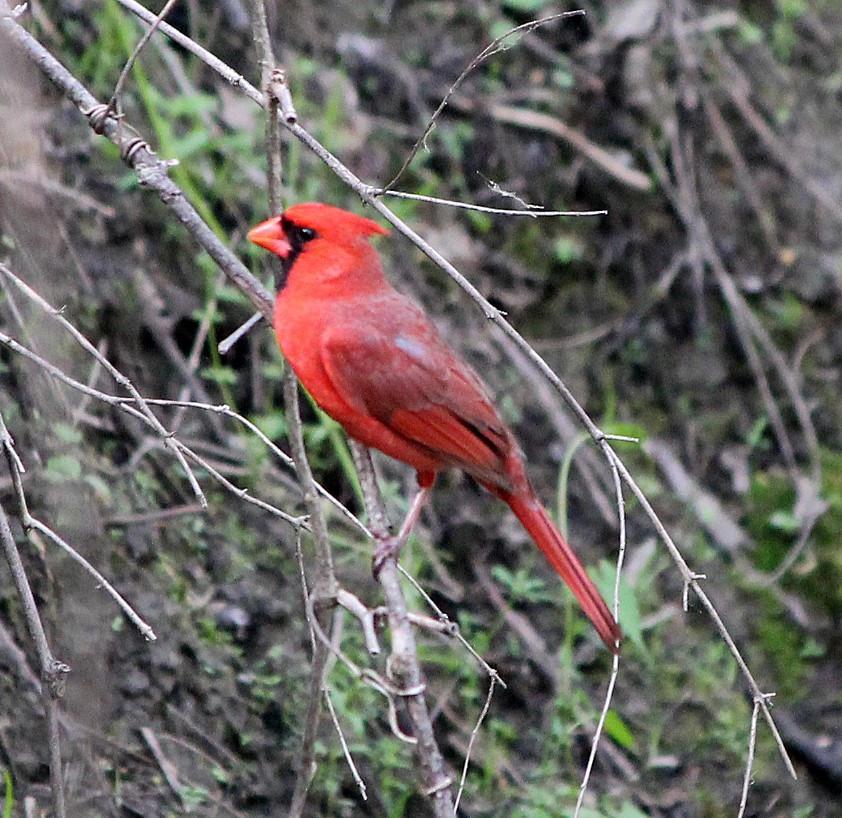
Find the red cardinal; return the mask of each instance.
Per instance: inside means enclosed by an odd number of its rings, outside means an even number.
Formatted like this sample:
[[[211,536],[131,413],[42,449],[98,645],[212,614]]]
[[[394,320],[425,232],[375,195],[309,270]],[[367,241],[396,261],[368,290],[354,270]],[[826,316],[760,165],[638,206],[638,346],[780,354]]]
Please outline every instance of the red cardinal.
[[[373,221],[322,203],[299,204],[251,229],[247,238],[281,257],[283,271],[274,308],[274,328],[282,353],[319,406],[343,426],[351,437],[417,469],[420,490],[399,536],[379,551],[374,563],[394,554],[408,534],[439,471],[459,467],[507,503],[579,601],[609,649],[618,653],[621,631],[590,577],[532,490],[517,443],[495,409],[491,396],[477,374],[451,349],[418,305],[397,291],[386,281],[379,256],[368,237],[389,232]]]

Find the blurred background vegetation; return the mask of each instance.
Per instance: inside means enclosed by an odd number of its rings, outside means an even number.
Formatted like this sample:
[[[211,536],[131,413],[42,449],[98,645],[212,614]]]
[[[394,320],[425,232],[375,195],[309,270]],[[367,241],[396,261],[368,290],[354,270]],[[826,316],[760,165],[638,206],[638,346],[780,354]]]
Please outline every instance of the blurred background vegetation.
[[[512,26],[559,11],[583,7],[585,16],[553,22],[517,39],[466,77],[397,187],[406,191],[500,207],[607,210],[604,217],[545,219],[491,215],[396,199],[388,203],[470,278],[546,358],[604,431],[640,437],[643,445],[616,444],[718,607],[764,691],[777,691],[775,711],[801,778],[790,781],[765,726],[760,724],[747,816],[835,816],[842,787],[842,446],[842,173],[842,8],[837,2],[657,0],[568,4],[538,0],[270,2],[270,28],[304,126],[364,180],[383,185],[396,173],[439,102],[474,55]],[[26,465],[29,505],[106,574],[156,630],[159,641],[146,644],[76,564],[50,547],[26,553],[27,565],[58,656],[72,667],[65,702],[68,797],[73,815],[283,815],[291,793],[307,694],[309,648],[292,529],[201,476],[211,507],[201,513],[177,463],[138,423],[49,379],[40,368],[0,346],[0,409]],[[285,447],[279,356],[270,332],[260,326],[223,357],[216,345],[250,315],[250,306],[73,108],[0,38],[0,257],[78,327],[147,395],[228,404]],[[460,476],[447,477],[402,561],[509,686],[496,694],[473,751],[462,807],[465,815],[546,818],[571,814],[611,664],[545,562],[499,505]],[[618,685],[582,818],[732,817],[739,806],[752,706],[736,666],[702,610],[681,611],[682,580],[634,502],[628,502],[629,548],[622,590],[625,643]],[[268,282],[270,264],[243,237],[267,212],[263,113],[191,55],[156,34],[133,69],[121,101],[125,118],[173,168],[170,173],[209,224]],[[610,472],[526,363],[495,333],[460,290],[404,240],[379,240],[397,285],[417,297],[491,384],[529,459],[532,480],[562,518],[578,551],[610,594],[618,530]],[[422,816],[410,751],[390,734],[381,699],[338,666],[329,677],[334,706],[370,797],[361,801],[332,726],[323,724],[308,815]],[[25,626],[5,565],[0,570],[0,750],[9,814],[22,815],[25,798],[47,806],[47,751]],[[32,2],[24,24],[104,101],[144,29],[116,0]],[[295,482],[251,432],[217,413],[171,408],[161,417],[230,481],[294,514],[302,511]],[[452,767],[459,770],[489,682],[471,658],[452,644],[426,634],[421,649],[438,736]],[[168,20],[256,83],[248,8],[237,0],[176,5]],[[94,362],[2,280],[0,327],[75,377],[114,391]],[[338,428],[305,404],[307,442],[318,479],[350,507],[359,508],[349,456]],[[354,194],[291,138],[283,148],[287,202],[317,199],[359,210]],[[370,605],[379,604],[367,543],[337,518],[332,527],[340,580]],[[404,468],[378,460],[394,520],[399,517],[414,480]],[[138,730],[150,727],[178,771],[180,789],[173,792]],[[348,622],[342,647],[362,665],[368,662],[356,626]],[[11,481],[2,472],[0,500],[12,512]]]

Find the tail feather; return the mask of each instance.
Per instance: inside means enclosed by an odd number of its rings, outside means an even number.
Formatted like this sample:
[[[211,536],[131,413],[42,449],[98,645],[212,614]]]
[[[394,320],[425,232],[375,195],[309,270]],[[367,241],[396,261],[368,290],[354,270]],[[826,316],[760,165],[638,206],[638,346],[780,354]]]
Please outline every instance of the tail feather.
[[[548,512],[534,496],[498,492],[499,496],[506,501],[531,537],[544,553],[555,570],[572,591],[607,646],[615,653],[619,653],[619,643],[622,638],[622,631],[612,615],[605,601],[586,572],[584,567],[564,537],[549,517]]]

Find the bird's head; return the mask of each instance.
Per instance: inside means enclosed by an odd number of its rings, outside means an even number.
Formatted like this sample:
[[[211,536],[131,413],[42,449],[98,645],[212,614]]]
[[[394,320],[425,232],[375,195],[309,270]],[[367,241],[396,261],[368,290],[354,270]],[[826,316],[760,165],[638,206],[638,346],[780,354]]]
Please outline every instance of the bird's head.
[[[332,206],[315,202],[295,204],[279,216],[270,219],[254,227],[247,236],[250,241],[274,253],[289,264],[299,255],[308,243],[321,240],[338,248],[349,249],[359,243],[360,239],[379,234],[388,234],[388,230],[371,220]]]

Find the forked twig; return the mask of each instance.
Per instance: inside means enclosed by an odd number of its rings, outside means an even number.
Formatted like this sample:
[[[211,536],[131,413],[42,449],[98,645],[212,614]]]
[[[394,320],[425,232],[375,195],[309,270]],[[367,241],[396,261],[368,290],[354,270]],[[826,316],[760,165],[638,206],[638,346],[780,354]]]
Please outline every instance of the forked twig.
[[[456,639],[470,653],[485,672],[495,683],[500,685],[503,689],[507,689],[507,685],[497,670],[486,661],[462,634],[458,624],[449,618],[447,614],[440,608],[416,579],[398,563],[398,571],[410,582],[426,603],[436,613],[436,620],[442,627],[444,633]]]
[[[141,52],[153,35],[155,31],[172,9],[177,0],[168,0],[149,28],[144,32],[122,70],[108,104],[108,112],[119,112],[119,99],[128,76]]]
[[[397,174],[377,194],[382,194],[390,191],[406,170],[434,127],[438,118],[459,86],[470,73],[487,59],[509,47],[503,44],[519,34],[523,34],[559,19],[584,15],[584,11],[578,10],[560,13],[522,24],[513,28],[496,38],[474,57],[451,86],[430,119],[423,133],[413,146]]]
[[[305,608],[305,613],[309,628],[313,654],[310,671],[310,684],[308,694],[308,704],[296,778],[289,810],[289,818],[299,818],[304,808],[309,788],[316,770],[315,755],[315,748],[320,718],[321,694],[328,670],[329,649],[323,640],[317,637],[317,632],[323,635],[321,626],[312,610],[311,595],[307,581],[300,534],[296,534],[296,553]]]
[[[737,818],[743,818],[747,803],[756,746],[756,736],[758,716],[761,701],[755,700],[753,706],[749,736],[749,742],[747,760],[740,804],[737,816]]]
[[[406,705],[414,728],[424,794],[429,798],[436,818],[452,818],[454,811],[452,791],[453,779],[447,771],[444,760],[435,738],[424,692],[424,685],[413,634],[400,584],[396,560],[387,560],[380,571],[379,578],[388,610],[392,647],[389,667]],[[370,454],[367,449],[352,440],[350,446],[362,487],[370,528],[377,539],[387,539],[390,533],[389,524],[382,503]]]
[[[72,378],[57,367],[39,356],[0,330],[0,343],[37,364],[50,376],[87,395],[94,397],[120,409],[143,423],[150,424],[149,417],[124,398],[104,393]],[[240,499],[257,506],[282,519],[297,528],[305,525],[307,518],[293,516],[274,506],[249,494],[248,490],[239,488],[228,480],[206,460],[197,454],[176,437],[169,437],[173,445],[183,457],[188,457],[207,470],[210,475],[219,481],[221,485]]]
[[[161,437],[165,446],[171,449],[184,470],[193,491],[203,508],[207,508],[207,501],[192,470],[182,454],[174,444],[171,432],[165,428],[151,410],[130,379],[122,373],[72,324],[64,318],[62,311],[51,306],[43,297],[17,276],[4,264],[0,263],[0,272],[33,302],[39,306],[46,315],[52,318],[71,334],[78,344],[97,360],[116,382],[131,395],[155,432]]]
[[[46,712],[50,761],[50,785],[54,811],[57,818],[66,818],[58,699],[62,696],[64,687],[64,675],[70,671],[68,666],[54,657],[49,646],[31,588],[4,509],[0,504],[0,539],[24,612],[25,619],[40,665],[41,696]],[[9,448],[4,442],[3,448],[10,469],[16,468],[15,457],[9,453]]]
[[[507,209],[485,206],[419,194],[391,190],[383,191],[383,195],[435,204],[454,208],[499,215],[524,216],[533,218],[548,217],[586,217],[606,215],[608,210],[571,211],[545,210],[539,207],[531,206],[521,209]]]
[[[50,539],[91,574],[113,599],[129,619],[148,641],[154,641],[156,637],[152,629],[94,566],[48,526],[36,519],[30,514],[23,486],[22,477],[25,472],[23,464],[14,447],[13,440],[0,415],[0,444],[6,457],[12,479],[14,491],[18,503],[20,523],[28,537],[33,537],[35,531]]]

